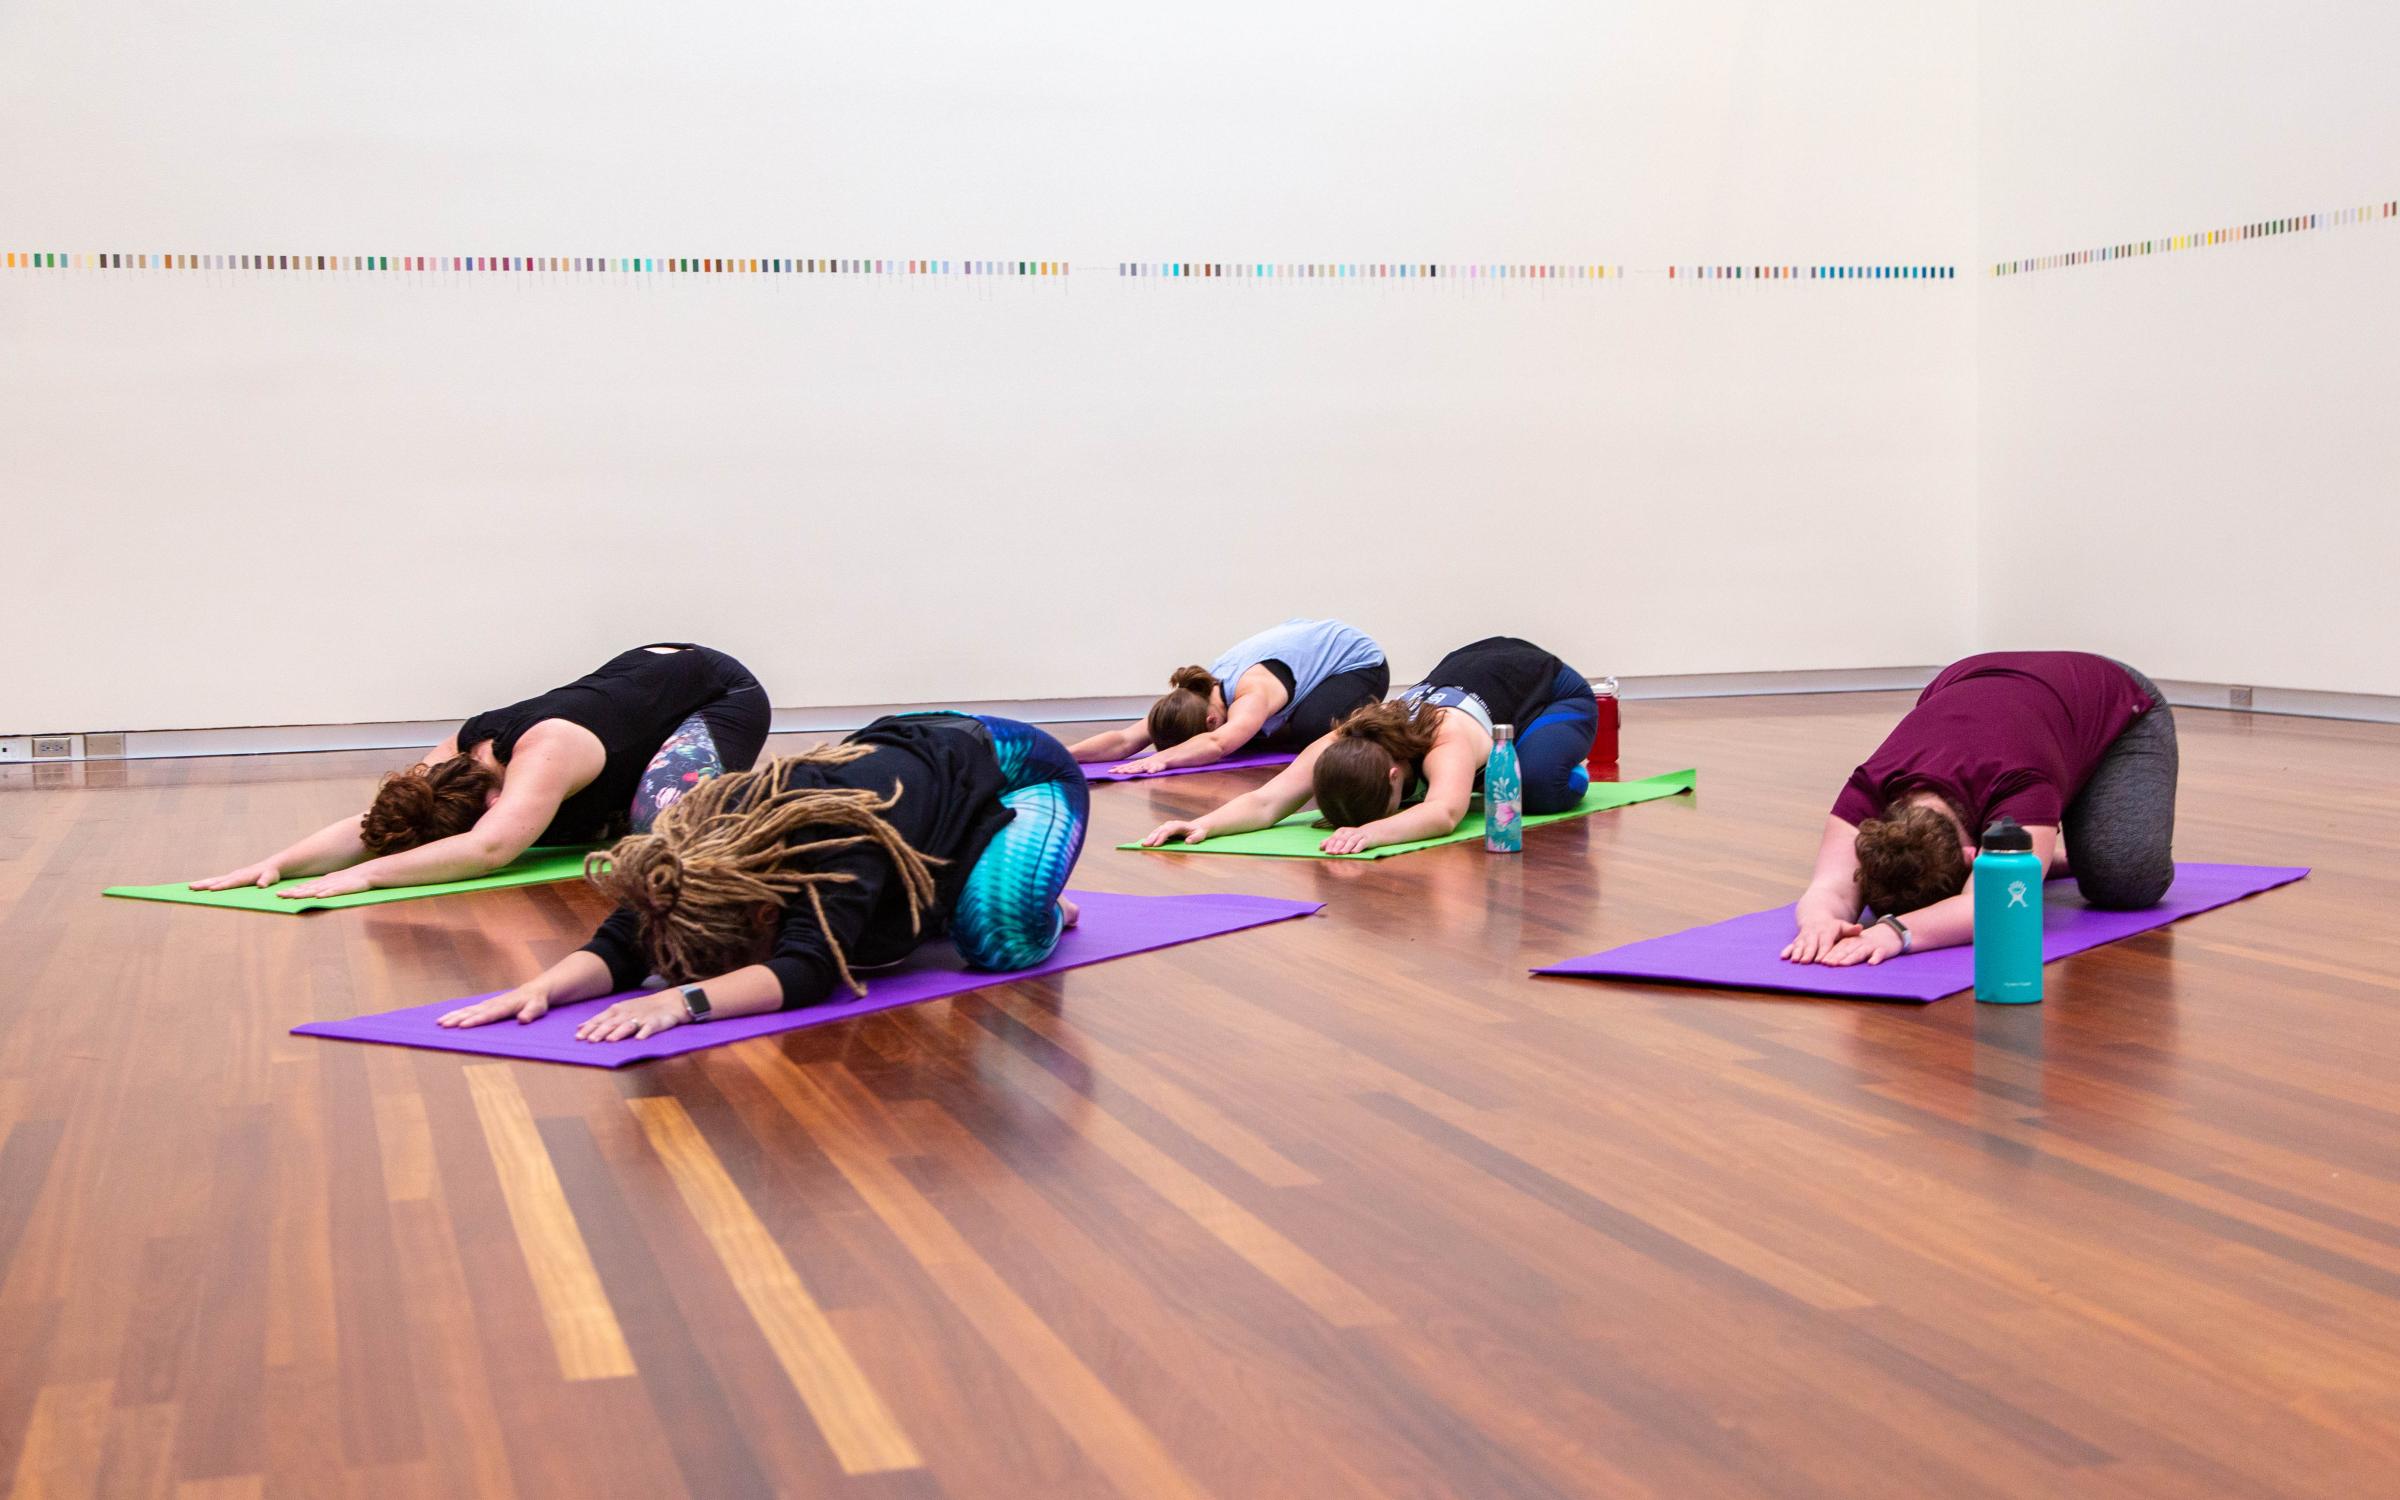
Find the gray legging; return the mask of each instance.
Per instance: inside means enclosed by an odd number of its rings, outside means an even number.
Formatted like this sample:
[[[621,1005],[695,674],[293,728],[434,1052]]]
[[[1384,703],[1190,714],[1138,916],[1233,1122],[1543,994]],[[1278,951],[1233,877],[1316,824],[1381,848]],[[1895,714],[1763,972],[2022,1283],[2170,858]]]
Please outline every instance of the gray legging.
[[[2173,714],[2156,685],[2138,670],[2119,662],[2151,698],[2153,704],[2109,745],[2096,769],[2065,811],[2062,831],[2071,868],[2085,902],[2100,908],[2129,910],[2151,907],[2161,900],[2174,880],[2172,842],[2179,758]]]

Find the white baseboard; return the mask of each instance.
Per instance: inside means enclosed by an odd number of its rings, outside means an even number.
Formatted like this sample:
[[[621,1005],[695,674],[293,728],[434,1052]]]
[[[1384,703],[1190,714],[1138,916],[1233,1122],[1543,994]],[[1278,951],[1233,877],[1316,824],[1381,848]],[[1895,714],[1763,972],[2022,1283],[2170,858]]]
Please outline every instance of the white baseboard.
[[[262,726],[122,732],[123,754],[88,754],[85,734],[70,734],[73,754],[33,760],[33,736],[0,736],[0,766],[114,759],[149,759],[366,750],[417,750],[437,743],[457,725],[447,720],[335,725]],[[1627,701],[1914,690],[1931,680],[1937,668],[1922,666],[1750,673],[1631,676],[1620,679],[1620,693]],[[772,720],[775,733],[847,732],[886,714],[942,707],[997,714],[1038,723],[1129,722],[1147,711],[1149,696],[984,701],[935,705],[891,704],[777,709]],[[2224,684],[2161,679],[2160,687],[2175,706],[2400,724],[2400,696],[2255,687],[2247,710],[2235,701],[2241,689]]]
[[[2214,709],[2265,714],[2382,723],[2400,723],[2400,696],[2263,687],[2245,688],[2223,684],[2157,678],[2159,688],[2173,706]],[[2252,695],[2248,704],[2237,701],[2243,691]]]

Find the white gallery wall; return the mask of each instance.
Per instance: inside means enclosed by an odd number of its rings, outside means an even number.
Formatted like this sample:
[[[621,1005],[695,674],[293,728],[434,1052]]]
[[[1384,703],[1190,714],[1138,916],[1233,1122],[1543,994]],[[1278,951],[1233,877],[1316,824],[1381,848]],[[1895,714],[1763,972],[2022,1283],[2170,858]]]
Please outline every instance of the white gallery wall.
[[[2314,215],[2328,218],[2400,198],[2400,9],[2384,0],[2319,0],[2271,7],[2221,0],[2017,0],[1984,6],[1981,39],[1980,435],[1978,640],[1986,645],[2077,646],[2124,656],[2158,677],[2350,693],[2400,694],[2400,620],[2392,588],[2400,557],[2400,220],[2380,217],[2232,243],[1993,278],[1988,264]]]
[[[437,718],[543,687],[637,641],[697,637],[743,655],[784,706],[1133,693],[1284,614],[1339,612],[1381,635],[1404,674],[1466,638],[1503,629],[1550,643],[1592,672],[1665,673],[1919,665],[1969,649],[1976,623],[1976,11],[1963,0],[1507,0],[1491,4],[962,5],[526,5],[109,7],[25,0],[0,8],[0,251],[1021,259],[1069,263],[1063,278],[0,270],[0,470],[14,618],[42,626],[0,659],[0,733]],[[1119,262],[1606,264],[1621,281],[1176,280],[1117,276]],[[1950,281],[1696,281],[1668,266],[1956,265]],[[1902,530],[1921,565],[1848,579]]]

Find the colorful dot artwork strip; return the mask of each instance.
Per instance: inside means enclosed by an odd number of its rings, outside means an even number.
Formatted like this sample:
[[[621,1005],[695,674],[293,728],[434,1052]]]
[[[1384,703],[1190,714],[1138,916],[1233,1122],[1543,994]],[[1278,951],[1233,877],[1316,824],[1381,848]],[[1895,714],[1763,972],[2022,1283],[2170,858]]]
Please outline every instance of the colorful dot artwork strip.
[[[2400,219],[2400,199],[2318,213],[2262,220],[2235,226],[1995,263],[1991,270],[1994,277],[2005,277],[2239,244],[2297,233],[2358,226]]]
[[[0,251],[0,268],[15,270],[134,270],[179,272],[623,276],[712,276],[1065,278],[1077,268],[1068,261],[735,257],[451,256]],[[1458,283],[1619,281],[1639,277],[1687,281],[1926,281],[1955,279],[1955,266],[1922,264],[1781,265],[1740,264],[1639,267],[1593,263],[1177,262],[1116,262],[1116,278],[1145,280],[1332,281],[1416,281]],[[1082,270],[1106,274],[1110,267],[1095,264]]]
[[[1937,265],[1697,265],[1652,268],[1602,264],[1558,263],[1268,263],[1180,262],[1120,262],[1115,269],[1120,278],[1155,279],[1313,280],[1542,281],[1612,281],[1638,277],[1661,277],[1672,280],[1798,281],[1803,280],[1954,280],[1956,267]]]
[[[1014,277],[1066,277],[1071,271],[1066,261],[807,258],[512,256],[468,256],[10,252],[0,253],[0,264],[9,269],[61,269],[277,272],[597,274]]]

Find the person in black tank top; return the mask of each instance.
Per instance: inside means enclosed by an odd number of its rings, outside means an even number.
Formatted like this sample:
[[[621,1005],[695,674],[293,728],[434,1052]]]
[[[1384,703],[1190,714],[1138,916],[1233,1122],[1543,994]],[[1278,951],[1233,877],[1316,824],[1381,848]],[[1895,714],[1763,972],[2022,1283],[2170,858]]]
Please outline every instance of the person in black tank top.
[[[1142,841],[1150,846],[1272,826],[1314,800],[1333,832],[1320,845],[1328,853],[1345,853],[1447,835],[1464,819],[1493,743],[1492,726],[1509,723],[1516,734],[1526,813],[1563,812],[1580,802],[1589,783],[1585,764],[1597,731],[1597,711],[1589,682],[1549,651],[1522,639],[1493,636],[1446,654],[1426,679],[1397,699],[1354,711],[1270,782],[1199,819],[1165,822]],[[1412,803],[1408,794],[1422,786],[1422,797]]]
[[[746,667],[724,652],[688,643],[663,643],[625,651],[574,682],[510,705],[476,714],[408,771],[386,777],[367,813],[341,820],[259,863],[191,884],[195,890],[272,885],[291,877],[314,876],[277,893],[295,899],[471,878],[501,868],[532,846],[594,843],[646,828],[667,805],[708,777],[753,766],[770,729],[770,700]]]

